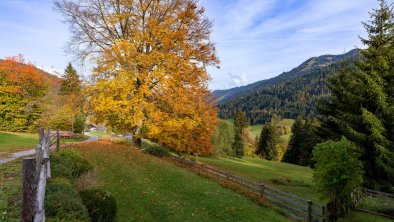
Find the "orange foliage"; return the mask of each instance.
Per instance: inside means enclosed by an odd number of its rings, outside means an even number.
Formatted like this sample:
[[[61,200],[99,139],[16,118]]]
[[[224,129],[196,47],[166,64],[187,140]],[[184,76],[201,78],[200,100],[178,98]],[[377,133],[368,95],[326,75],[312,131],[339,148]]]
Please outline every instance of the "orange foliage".
[[[4,87],[4,90],[10,93],[19,94],[26,98],[42,96],[47,88],[45,80],[36,67],[30,63],[25,64],[24,56],[19,55],[18,56],[8,57],[4,60],[0,61],[0,73],[4,78],[7,83],[7,87]]]

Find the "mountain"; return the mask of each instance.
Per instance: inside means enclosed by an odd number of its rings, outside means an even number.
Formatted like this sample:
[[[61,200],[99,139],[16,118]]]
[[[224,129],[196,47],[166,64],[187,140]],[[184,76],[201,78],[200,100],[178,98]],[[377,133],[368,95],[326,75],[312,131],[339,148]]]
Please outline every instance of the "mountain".
[[[220,109],[219,116],[224,119],[233,118],[236,110],[239,109],[245,111],[252,124],[264,122],[274,114],[282,116],[286,118],[295,118],[299,115],[306,116],[312,116],[316,115],[316,101],[328,95],[329,91],[326,86],[326,82],[329,75],[344,66],[349,65],[359,58],[359,53],[356,48],[344,54],[338,55],[324,55],[310,58],[297,67],[276,77],[266,80],[259,81],[245,86],[224,90],[217,90],[212,93],[218,100],[217,106]]]

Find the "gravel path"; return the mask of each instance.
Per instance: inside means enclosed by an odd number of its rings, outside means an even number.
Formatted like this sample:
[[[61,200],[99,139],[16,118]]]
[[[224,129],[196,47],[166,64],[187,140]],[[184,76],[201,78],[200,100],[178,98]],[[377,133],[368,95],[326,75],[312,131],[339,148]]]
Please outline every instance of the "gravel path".
[[[30,149],[32,150],[23,151],[10,154],[10,157],[4,159],[0,159],[0,165],[14,160],[18,158],[28,156],[33,155],[37,152],[36,151],[35,149]],[[98,141],[100,137],[91,135],[90,134],[86,132],[85,135],[91,136],[86,140],[81,142],[87,142]]]

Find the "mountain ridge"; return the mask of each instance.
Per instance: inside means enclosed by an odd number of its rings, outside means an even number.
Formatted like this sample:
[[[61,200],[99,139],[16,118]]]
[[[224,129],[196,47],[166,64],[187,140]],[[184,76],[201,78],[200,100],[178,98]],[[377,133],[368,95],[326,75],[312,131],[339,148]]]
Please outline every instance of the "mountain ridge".
[[[356,48],[346,53],[338,55],[324,55],[310,58],[291,70],[270,79],[259,81],[242,87],[238,87],[226,90],[218,90],[213,92],[214,96],[218,99],[217,106],[219,109],[219,117],[223,119],[230,119],[234,117],[236,110],[242,110],[246,112],[251,124],[262,123],[271,118],[273,114],[288,118],[295,118],[300,115],[305,117],[317,115],[316,105],[319,100],[329,95],[329,90],[327,87],[327,81],[330,75],[336,72],[346,66],[351,66],[354,62],[360,58],[360,54]]]
[[[288,71],[282,73],[277,76],[267,79],[258,81],[247,85],[221,90],[214,90],[212,93],[217,100],[218,104],[222,103],[235,97],[248,92],[254,89],[265,85],[274,84],[280,82],[284,82],[293,80],[294,78],[301,77],[307,73],[305,72],[319,68],[326,67],[341,60],[353,57],[359,55],[358,49],[353,49],[345,53],[337,55],[327,54],[310,58],[305,61],[298,66]]]

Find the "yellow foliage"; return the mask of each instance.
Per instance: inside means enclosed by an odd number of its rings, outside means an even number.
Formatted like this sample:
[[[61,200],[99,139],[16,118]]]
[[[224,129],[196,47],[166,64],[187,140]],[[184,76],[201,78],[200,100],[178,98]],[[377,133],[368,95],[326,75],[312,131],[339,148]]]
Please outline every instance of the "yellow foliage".
[[[214,46],[210,41],[211,23],[204,16],[204,9],[198,7],[195,0],[143,1],[112,1],[100,0],[101,4],[111,7],[118,4],[120,11],[103,11],[104,15],[99,18],[88,18],[89,13],[79,13],[81,25],[86,21],[90,21],[99,26],[104,24],[106,40],[94,38],[88,35],[83,37],[91,38],[91,42],[103,50],[97,58],[97,66],[94,71],[93,83],[87,90],[89,95],[88,99],[87,110],[91,111],[97,121],[105,123],[116,131],[131,132],[135,138],[145,137],[176,151],[197,154],[211,152],[211,137],[214,131],[213,127],[217,120],[217,111],[213,106],[213,102],[207,87],[207,82],[210,78],[206,70],[206,66],[218,64]],[[115,35],[116,31],[122,34]],[[81,32],[87,32],[81,28]],[[103,23],[97,22],[101,19]]]

